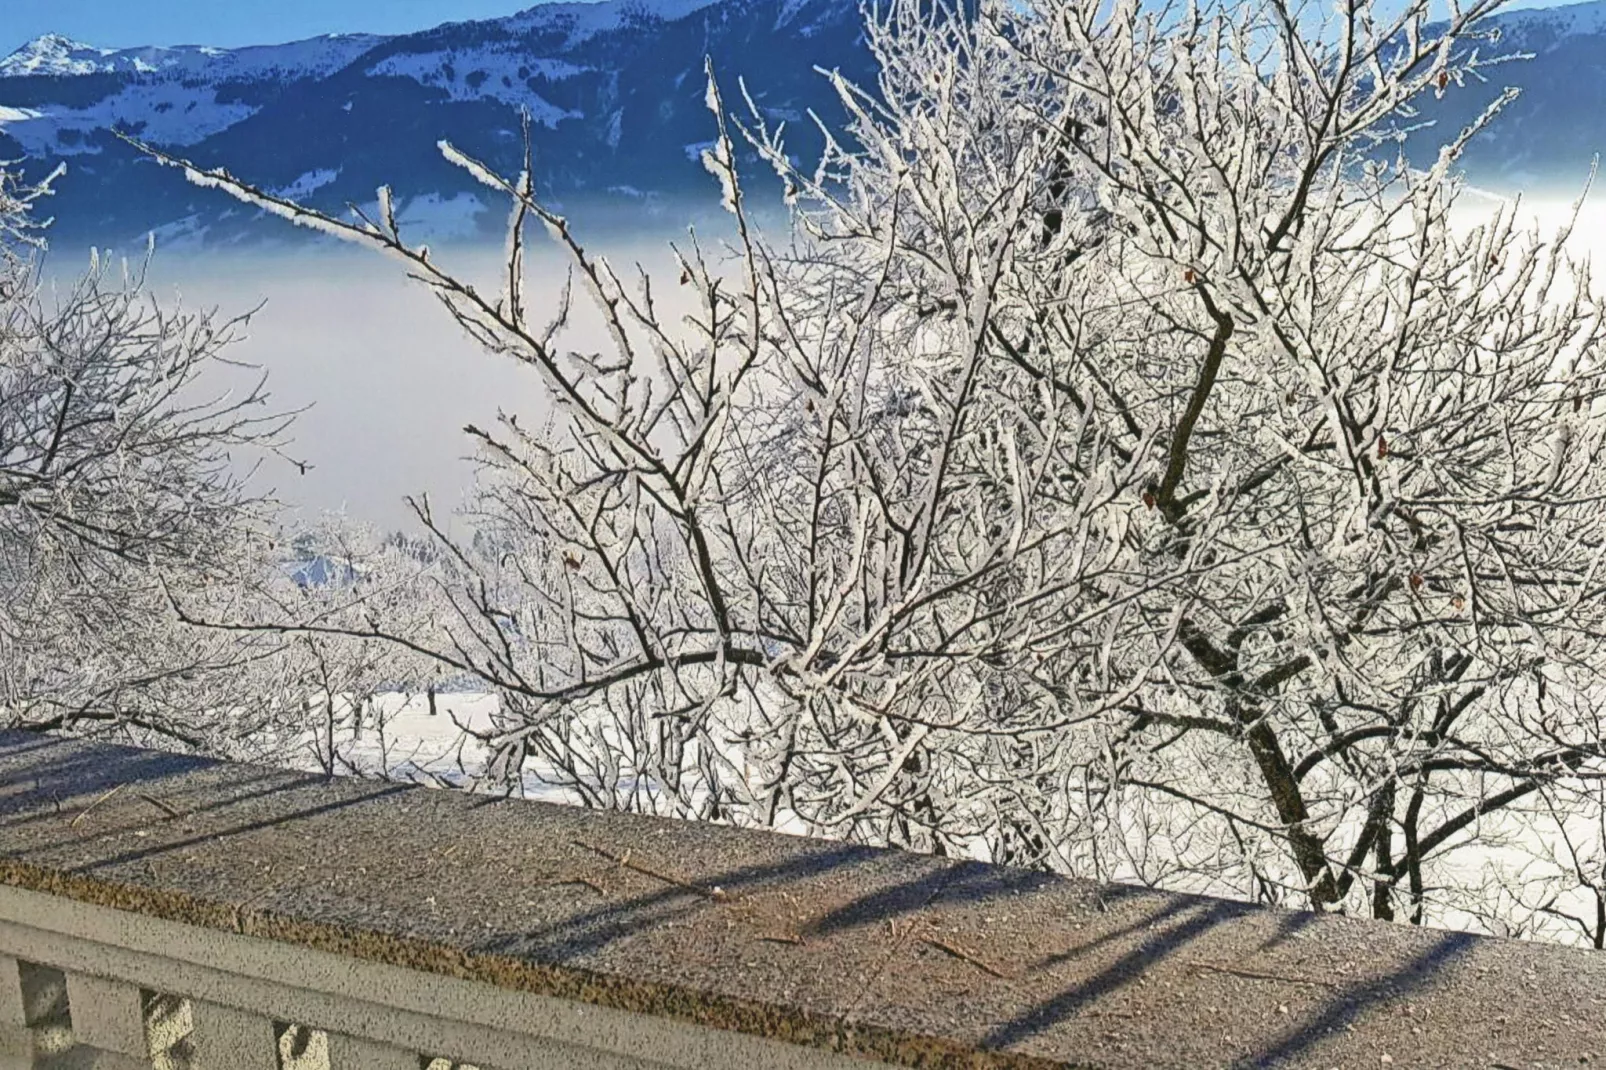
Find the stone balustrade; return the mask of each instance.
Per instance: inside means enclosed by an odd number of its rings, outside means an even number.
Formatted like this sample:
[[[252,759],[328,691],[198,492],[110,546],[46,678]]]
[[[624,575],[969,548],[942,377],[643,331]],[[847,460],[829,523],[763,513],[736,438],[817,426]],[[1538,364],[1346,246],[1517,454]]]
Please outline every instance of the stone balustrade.
[[[856,1067],[1335,1067],[1606,1068],[1606,957],[1594,953],[1290,912],[793,837],[355,780],[341,780],[51,737],[0,732],[0,1069],[395,1070],[850,1069]]]

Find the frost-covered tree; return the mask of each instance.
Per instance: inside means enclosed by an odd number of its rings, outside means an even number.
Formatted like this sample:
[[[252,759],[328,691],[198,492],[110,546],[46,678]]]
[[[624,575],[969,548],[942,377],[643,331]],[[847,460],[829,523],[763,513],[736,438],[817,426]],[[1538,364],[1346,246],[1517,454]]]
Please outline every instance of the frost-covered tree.
[[[168,605],[174,591],[189,592],[218,605],[238,601],[267,577],[274,555],[269,504],[247,490],[230,451],[275,447],[287,419],[267,408],[261,380],[252,376],[242,390],[224,351],[241,323],[163,307],[144,289],[141,272],[95,260],[84,274],[59,287],[46,281],[42,268],[43,233],[33,216],[49,185],[30,186],[0,166],[0,722],[16,728],[120,731],[135,738],[207,748],[250,735],[249,723],[225,723],[215,712],[238,705],[247,671],[274,652],[273,644],[197,634],[184,627]]]
[[[1366,0],[1344,0],[1330,16],[1275,0],[1153,9],[1125,0],[985,0],[961,6],[895,0],[867,19],[880,85],[836,85],[852,120],[807,170],[757,115],[738,125],[709,79],[718,138],[706,157],[734,221],[721,264],[695,240],[678,250],[678,279],[624,278],[535,197],[528,173],[506,180],[446,145],[445,154],[513,202],[502,290],[482,293],[401,234],[384,189],[376,211],[342,223],[212,170],[187,174],[301,223],[393,253],[489,351],[528,365],[556,404],[551,426],[471,428],[485,462],[476,545],[453,548],[449,660],[505,696],[492,772],[556,782],[588,802],[746,822],[1412,921],[1584,918],[1524,889],[1504,846],[1545,844],[1553,887],[1571,896],[1599,886],[1598,849],[1565,839],[1598,827],[1606,537],[1601,308],[1561,236],[1519,231],[1510,209],[1470,226],[1457,219],[1456,155],[1494,111],[1418,170],[1389,153],[1423,102],[1488,68],[1481,1],[1431,25],[1425,0],[1392,15]],[[539,223],[567,255],[612,343],[603,355],[565,347],[570,294],[544,305],[524,292],[524,238]],[[779,171],[794,218],[789,241],[766,243],[749,222],[737,159],[755,152]]]
[[[219,719],[230,724],[252,723],[245,745],[232,748],[318,768],[329,774],[388,775],[411,757],[387,745],[388,720],[411,699],[423,699],[435,714],[437,693],[454,681],[427,651],[445,638],[437,622],[446,605],[439,596],[438,561],[432,547],[404,537],[386,536],[344,517],[330,517],[293,535],[269,580],[252,589],[250,597],[223,604],[193,590],[174,597],[173,607],[180,621],[199,635],[267,646],[271,651],[236,688],[245,703]],[[384,621],[385,637],[372,634],[377,621]]]

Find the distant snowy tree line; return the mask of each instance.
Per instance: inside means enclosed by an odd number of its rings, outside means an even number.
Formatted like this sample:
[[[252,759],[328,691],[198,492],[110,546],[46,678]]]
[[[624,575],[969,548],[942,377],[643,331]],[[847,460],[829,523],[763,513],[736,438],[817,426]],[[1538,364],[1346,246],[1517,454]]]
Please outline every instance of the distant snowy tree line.
[[[443,153],[511,202],[501,290],[483,293],[402,234],[383,189],[374,212],[343,221],[179,160],[190,178],[300,223],[392,254],[488,352],[530,368],[556,406],[550,424],[470,427],[482,463],[471,545],[455,540],[423,501],[414,510],[439,549],[429,566],[309,608],[258,584],[214,586],[150,553],[132,575],[162,577],[152,612],[237,651],[311,644],[336,668],[358,650],[391,650],[477,679],[502,698],[485,780],[552,783],[583,803],[772,827],[1305,907],[1606,944],[1606,808],[1602,736],[1606,647],[1606,391],[1600,299],[1561,235],[1520,230],[1510,207],[1472,225],[1457,222],[1456,155],[1499,110],[1453,136],[1424,171],[1389,155],[1420,101],[1491,68],[1483,0],[1430,25],[1426,0],[1393,15],[1363,0],[1323,13],[1273,0],[1160,9],[1103,0],[896,0],[866,17],[881,84],[836,87],[853,120],[803,169],[755,107],[729,108],[711,71],[708,100],[717,137],[705,156],[732,222],[718,255],[691,235],[672,278],[622,275],[537,198],[528,173],[503,178],[444,143]],[[567,348],[571,293],[540,300],[525,292],[525,241],[536,226],[562,249],[612,344],[603,354]],[[257,509],[220,467],[186,460],[197,510],[223,509],[208,531],[251,530]],[[757,155],[783,179],[793,226],[768,239],[750,221],[738,161]],[[36,470],[50,420],[4,411],[4,433]],[[204,414],[219,450],[258,433],[225,410]],[[119,634],[62,624],[63,644]],[[27,527],[16,545],[57,544]],[[12,577],[22,611],[39,598]]]
[[[161,306],[144,285],[143,270],[95,259],[82,275],[59,289],[42,277],[43,228],[36,223],[50,184],[25,185],[13,172],[0,168],[0,722],[13,726],[108,733],[135,741],[248,757],[272,754],[303,741],[309,720],[329,721],[340,697],[365,694],[392,680],[431,680],[435,671],[388,643],[199,629],[183,624],[177,605],[212,614],[304,621],[350,610],[354,595],[373,606],[397,578],[423,572],[416,553],[349,526],[327,525],[292,538],[282,529],[272,501],[248,489],[249,476],[230,455],[280,449],[290,417],[271,408],[261,375],[233,365],[226,351],[246,321]],[[300,584],[287,564],[315,553],[353,569],[347,584]],[[387,609],[393,620],[405,619],[411,608]]]

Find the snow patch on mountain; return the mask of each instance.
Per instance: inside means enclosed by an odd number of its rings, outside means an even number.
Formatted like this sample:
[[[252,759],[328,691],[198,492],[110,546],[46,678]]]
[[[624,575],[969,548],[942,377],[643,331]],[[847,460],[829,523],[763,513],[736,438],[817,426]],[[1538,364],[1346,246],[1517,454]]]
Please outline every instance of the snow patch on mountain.
[[[530,115],[538,182],[551,198],[601,205],[618,198],[651,210],[662,199],[706,190],[697,162],[713,130],[701,107],[701,56],[748,57],[766,67],[759,100],[773,115],[800,116],[833,102],[829,85],[814,74],[813,63],[850,64],[861,79],[868,68],[857,42],[857,0],[565,0],[505,18],[451,23],[400,37],[325,38],[250,49],[182,47],[114,50],[43,37],[2,62],[12,78],[0,77],[0,147],[0,154],[81,161],[51,208],[92,240],[140,241],[159,224],[166,242],[274,241],[285,230],[240,212],[227,222],[233,201],[191,189],[177,173],[158,171],[111,135],[120,130],[183,156],[226,163],[233,172],[295,200],[326,201],[391,183],[409,237],[483,237],[496,230],[503,214],[468,176],[419,163],[440,136],[474,148],[497,168],[516,172],[520,158],[519,112]],[[818,19],[830,33],[797,50],[797,27]]]
[[[718,0],[601,0],[588,3],[563,2],[543,4],[498,21],[505,28],[517,33],[539,30],[566,29],[570,46],[596,35],[646,21],[672,22],[712,5]]]
[[[307,197],[336,180],[340,174],[341,168],[329,169],[325,168],[305,172],[291,183],[274,191],[278,196],[292,200],[299,200]]]
[[[321,77],[343,67],[388,38],[371,34],[328,35],[289,43],[229,49],[192,45],[105,49],[78,42],[58,34],[47,34],[27,43],[0,61],[0,77],[67,76],[109,73],[200,78],[216,81],[235,79]]]
[[[773,28],[778,31],[795,21],[799,15],[811,7],[809,0],[782,0]],[[802,33],[806,36],[810,35],[817,30],[817,26],[803,28]]]
[[[1521,25],[1527,27],[1544,27],[1562,35],[1589,35],[1606,33],[1606,0],[1550,8],[1533,8],[1509,9],[1492,16],[1490,20],[1493,24],[1501,26]]]
[[[468,193],[458,193],[446,198],[434,192],[408,200],[398,217],[398,223],[402,226],[421,231],[421,236],[434,240],[474,237],[479,227],[479,217],[487,211],[487,206],[478,196]]]
[[[200,248],[204,245],[207,234],[210,228],[204,224],[198,214],[192,214],[181,219],[153,228],[149,238],[159,247],[170,250],[191,250]]]
[[[474,238],[480,233],[481,217],[488,209],[488,204],[475,194],[461,192],[448,197],[433,192],[404,200],[396,212],[397,223],[407,241],[445,241]],[[377,199],[358,206],[358,210],[371,219],[379,219],[379,207]]]
[[[242,103],[220,101],[217,87],[167,81],[131,82],[118,92],[84,108],[47,105],[37,108],[0,108],[0,129],[18,141],[29,155],[75,155],[99,153],[101,147],[85,135],[113,128],[123,129],[149,142],[166,146],[190,146],[239,122],[257,112],[254,107]]]
[[[538,77],[551,81],[559,81],[589,72],[592,68],[578,65],[561,60],[549,58],[528,58],[521,63],[521,69],[526,65],[532,77]]]
[[[489,98],[528,112],[532,123],[552,127],[563,119],[580,117],[580,113],[557,108],[529,87],[527,79],[538,74],[552,80],[560,80],[582,72],[584,68],[557,60],[529,58],[510,43],[508,49],[478,48],[461,52],[453,50],[398,54],[388,57],[366,71],[370,75],[409,78],[425,86],[444,90],[452,101],[475,101]]]
[[[96,73],[110,68],[106,66],[111,50],[98,49],[57,34],[46,34],[27,43],[0,61],[0,77],[14,77],[34,75],[75,75]]]

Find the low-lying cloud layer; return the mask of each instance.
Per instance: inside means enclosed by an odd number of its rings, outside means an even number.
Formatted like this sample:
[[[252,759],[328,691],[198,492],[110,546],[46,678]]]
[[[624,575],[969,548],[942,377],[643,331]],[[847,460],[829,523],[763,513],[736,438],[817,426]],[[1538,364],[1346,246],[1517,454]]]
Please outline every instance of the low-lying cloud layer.
[[[541,424],[550,410],[535,370],[483,351],[459,329],[438,302],[395,261],[363,250],[334,248],[314,251],[264,253],[158,252],[151,271],[152,291],[163,301],[239,314],[261,305],[231,356],[266,369],[276,404],[285,409],[306,409],[295,423],[289,455],[310,465],[305,472],[279,458],[266,458],[257,477],[287,504],[308,516],[334,510],[387,529],[413,526],[404,497],[427,493],[439,516],[460,507],[475,473],[464,424],[491,425],[500,409],[517,414],[524,427]],[[605,251],[628,279],[638,260],[654,272],[660,302],[677,298],[667,242],[685,237],[665,231],[627,241],[614,239]],[[528,290],[535,320],[545,321],[563,286],[568,262],[556,249],[541,242],[529,257]],[[496,249],[441,250],[435,257],[490,293],[499,289]],[[1569,247],[1576,254],[1606,255],[1606,204],[1597,195],[1584,209]],[[612,345],[576,284],[574,322],[566,348],[606,353]],[[1569,206],[1556,201],[1524,204],[1520,217],[1551,230],[1565,219]],[[1468,195],[1460,218],[1469,222],[1487,216],[1495,202]],[[58,276],[77,271],[81,262],[62,254],[51,265]]]
[[[305,472],[281,458],[263,458],[257,478],[287,505],[309,517],[332,510],[388,529],[414,526],[404,497],[426,493],[440,516],[459,508],[475,477],[464,424],[492,425],[500,410],[516,414],[523,426],[540,425],[550,410],[536,370],[484,351],[463,332],[424,286],[407,278],[399,262],[363,250],[337,249],[264,254],[158,251],[150,273],[151,291],[165,304],[217,308],[227,316],[260,307],[229,354],[233,359],[266,369],[276,408],[305,410],[295,420],[289,457],[308,464]],[[553,247],[532,250],[527,273],[528,300],[537,324],[549,319],[564,284],[568,261]],[[489,294],[499,290],[497,250],[467,249],[436,252],[432,259],[456,270]],[[668,244],[671,234],[628,246],[618,242],[607,250],[622,276],[638,259],[670,283]],[[574,321],[565,349],[607,352],[610,343],[579,285],[574,286]],[[78,269],[79,263],[57,255],[52,266],[59,277]]]

